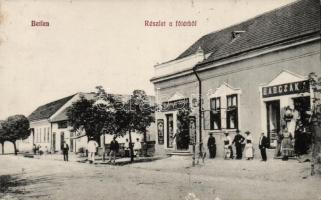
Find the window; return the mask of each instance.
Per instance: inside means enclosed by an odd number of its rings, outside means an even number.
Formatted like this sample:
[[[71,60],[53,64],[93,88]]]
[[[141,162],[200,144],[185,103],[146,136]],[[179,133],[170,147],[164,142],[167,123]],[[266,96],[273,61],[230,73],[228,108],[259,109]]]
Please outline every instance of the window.
[[[67,121],[60,121],[62,122],[58,122],[58,129],[67,128],[67,125],[68,127]]]
[[[221,104],[220,97],[215,97],[217,98],[212,98],[210,101],[210,106],[211,110],[210,115],[210,129],[213,130],[217,130],[221,129]]]
[[[41,128],[39,128],[39,142],[41,142]]]
[[[238,127],[238,102],[237,95],[235,94],[231,95],[228,95],[227,97],[227,101],[226,118],[227,122],[226,120],[227,129],[237,129]]]
[[[49,142],[50,132],[50,128],[48,128],[47,131],[47,142]]]
[[[43,133],[44,131],[43,138],[43,142],[46,142],[46,128],[44,128],[44,129]]]

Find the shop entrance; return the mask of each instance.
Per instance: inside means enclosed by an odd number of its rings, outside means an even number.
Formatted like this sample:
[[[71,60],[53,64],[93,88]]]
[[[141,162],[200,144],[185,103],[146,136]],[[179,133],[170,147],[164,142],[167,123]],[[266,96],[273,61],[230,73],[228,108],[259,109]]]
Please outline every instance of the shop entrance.
[[[309,117],[311,116],[306,113],[311,110],[310,101],[310,97],[296,97],[298,98],[293,98],[293,102],[295,110],[297,110],[299,115],[295,125],[295,132],[294,136],[295,140],[295,146],[294,144],[295,151],[298,155],[305,154],[306,154],[309,148],[312,143],[311,136],[311,132],[309,124]]]
[[[266,102],[267,118],[267,135],[270,141],[270,145],[271,147],[275,147],[276,146],[277,134],[279,133],[280,129],[280,101],[278,100],[273,100],[275,101],[270,101]]]
[[[188,121],[185,121],[181,122],[178,120],[177,119],[177,124],[178,130],[177,137],[176,142],[177,140],[177,149],[180,150],[187,150],[189,147],[189,125]]]

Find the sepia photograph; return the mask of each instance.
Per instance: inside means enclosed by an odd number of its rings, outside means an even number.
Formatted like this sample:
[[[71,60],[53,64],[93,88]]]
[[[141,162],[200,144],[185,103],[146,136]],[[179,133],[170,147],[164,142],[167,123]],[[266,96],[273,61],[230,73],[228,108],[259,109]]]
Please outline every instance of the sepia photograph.
[[[152,0],[0,0],[0,200],[321,200],[321,0]]]

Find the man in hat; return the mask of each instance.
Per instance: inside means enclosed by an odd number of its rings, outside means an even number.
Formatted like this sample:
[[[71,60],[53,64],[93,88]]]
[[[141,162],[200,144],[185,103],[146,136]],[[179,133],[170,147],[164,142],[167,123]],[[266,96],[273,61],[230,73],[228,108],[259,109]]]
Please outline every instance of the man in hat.
[[[232,145],[232,141],[230,137],[228,132],[226,131],[224,132],[225,136],[223,140],[224,142],[224,150],[225,154],[224,158],[227,159],[233,159],[233,152]]]
[[[240,133],[240,130],[236,130],[236,136],[235,136],[233,141],[232,144],[235,144],[236,152],[236,159],[242,159],[242,145],[245,139]]]
[[[117,140],[116,141],[116,136],[114,136],[113,139],[110,144],[110,158],[109,162],[115,164],[116,156],[117,152],[118,154],[119,148],[119,144]]]
[[[207,145],[209,150],[209,154],[210,154],[209,158],[215,158],[216,154],[216,145],[215,136],[214,138],[212,133],[210,133],[210,136],[209,136]]]
[[[259,140],[259,148],[261,153],[262,161],[267,161],[266,148],[268,148],[269,144],[269,140],[268,139],[264,134],[264,131],[263,133],[262,131],[261,136]]]

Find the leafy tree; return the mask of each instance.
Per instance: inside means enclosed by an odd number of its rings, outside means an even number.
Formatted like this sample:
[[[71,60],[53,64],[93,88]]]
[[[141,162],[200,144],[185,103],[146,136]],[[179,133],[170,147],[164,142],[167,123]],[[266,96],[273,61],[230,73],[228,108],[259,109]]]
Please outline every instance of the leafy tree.
[[[30,127],[29,120],[23,115],[14,115],[7,118],[2,125],[2,127],[4,131],[5,136],[5,140],[12,142],[14,146],[14,151],[16,156],[17,155],[16,142],[16,140],[21,139],[25,139],[29,137],[31,132],[30,131]]]
[[[112,95],[107,95],[106,91],[100,86],[95,87],[97,90],[95,94],[95,99],[87,99],[82,95],[79,100],[75,102],[68,108],[67,113],[68,120],[70,124],[73,128],[73,130],[84,131],[88,138],[98,141],[100,140],[100,136],[105,133],[114,134],[117,127],[115,126],[114,105],[116,101]]]
[[[311,170],[311,174],[312,176],[315,172],[315,166],[317,169],[321,169],[321,139],[320,141],[321,135],[321,77],[319,77],[314,73],[310,73],[309,76],[309,81],[313,92],[312,103],[312,114],[311,118],[312,136],[312,155]]]
[[[125,108],[125,112],[120,116],[124,118],[121,120],[124,124],[125,129],[127,129],[129,133],[129,141],[132,145],[131,136],[131,131],[136,131],[136,132],[144,134],[144,145],[142,146],[146,147],[146,135],[147,129],[151,124],[151,123],[155,121],[153,111],[154,113],[154,110],[150,103],[145,91],[141,90],[134,90],[132,95],[128,102],[126,103]],[[130,144],[130,147],[131,161],[133,161],[133,148]],[[145,155],[147,150],[145,147],[144,151]]]
[[[186,136],[186,132],[190,131],[189,130],[189,127],[191,110],[188,108],[182,108],[184,109],[179,109],[177,115],[177,119],[178,123],[177,127],[178,129],[178,133],[177,138],[176,136],[178,148],[182,148],[183,147],[187,144],[189,144],[189,132]]]

